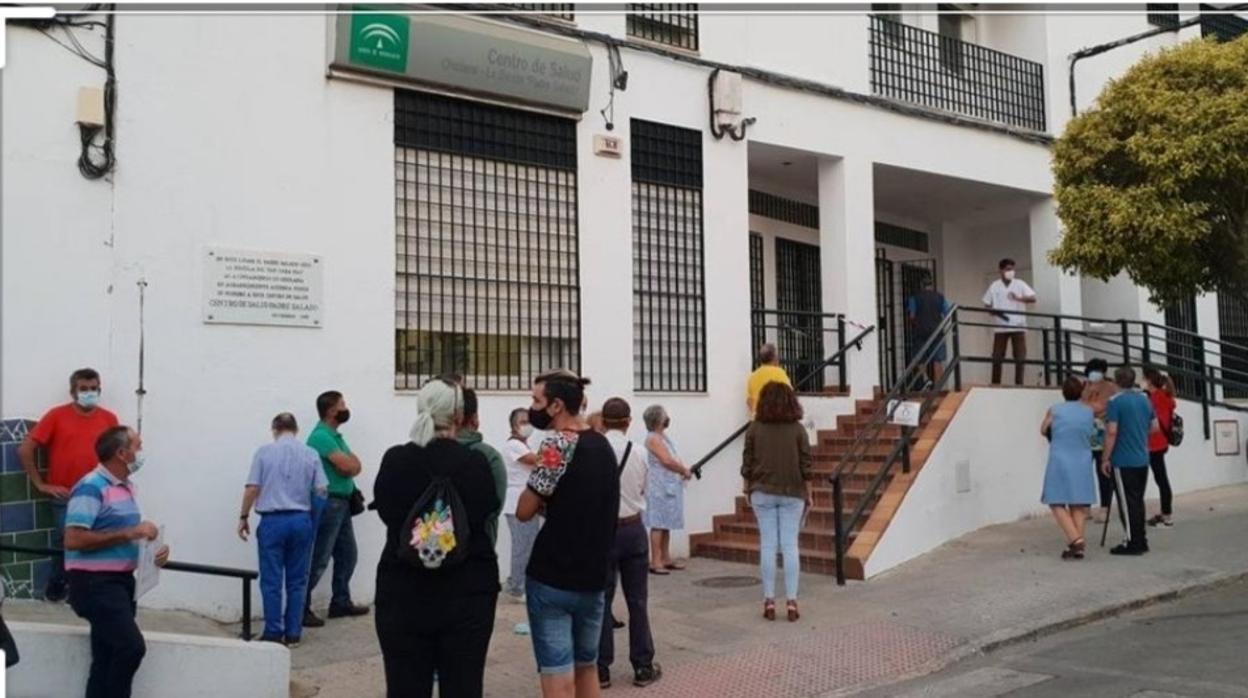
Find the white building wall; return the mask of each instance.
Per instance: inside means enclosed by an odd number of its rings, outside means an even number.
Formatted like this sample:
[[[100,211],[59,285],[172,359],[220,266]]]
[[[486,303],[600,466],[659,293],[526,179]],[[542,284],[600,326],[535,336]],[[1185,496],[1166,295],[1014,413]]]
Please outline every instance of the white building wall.
[[[867,562],[867,577],[879,574],[955,538],[988,525],[1012,522],[1028,516],[1048,516],[1048,509],[1040,500],[1049,446],[1038,430],[1047,409],[1062,399],[1057,390],[973,388],[928,459]],[[1187,436],[1181,446],[1172,448],[1167,456],[1168,471],[1175,494],[1248,481],[1243,453],[1232,456],[1215,456],[1214,442],[1203,439],[1199,404],[1181,399],[1177,409],[1186,421]],[[1241,435],[1248,429],[1248,415],[1216,408],[1211,411],[1211,419],[1238,421]],[[1152,509],[1158,496],[1152,476],[1146,496]],[[1052,543],[1058,544],[1062,537],[1054,524]],[[1111,536],[1120,536],[1117,523],[1111,524]],[[1180,506],[1176,513],[1180,520],[1183,514]]]
[[[315,422],[312,400],[322,389],[342,389],[355,416],[343,432],[366,466],[358,485],[368,493],[382,452],[405,437],[415,410],[414,395],[393,388],[394,247],[393,94],[390,89],[326,78],[327,18],[315,16],[124,16],[117,23],[117,168],[110,181],[84,181],[74,165],[80,149],[73,111],[78,86],[101,84],[102,73],[29,29],[11,28],[0,96],[3,122],[3,344],[0,356],[2,417],[34,417],[65,398],[65,380],[71,370],[89,364],[104,372],[104,402],[126,422],[135,422],[139,338],[137,281],[147,280],[144,431],[150,466],[137,477],[144,514],[164,525],[176,559],[251,567],[255,550],[232,535],[244,474],[274,412],[294,409],[306,432]],[[949,300],[976,305],[1001,256],[1014,256],[1029,279],[1029,223],[1025,217],[981,228],[908,220],[872,208],[872,165],[885,164],[1048,196],[1052,186],[1047,147],[996,132],[955,126],[747,79],[744,90],[745,115],[758,117],[749,138],[822,157],[831,177],[838,163],[851,163],[853,178],[824,189],[824,216],[841,218],[821,234],[749,216],[747,144],[703,136],[708,391],[698,395],[638,395],[633,392],[629,117],[706,130],[708,68],[625,49],[629,88],[615,98],[615,132],[626,141],[622,159],[594,156],[591,138],[606,131],[598,110],[607,104],[607,54],[599,44],[589,44],[595,60],[589,107],[578,127],[582,365],[594,405],[615,394],[631,399],[635,412],[660,401],[674,414],[672,435],[686,461],[696,460],[746,418],[742,388],[749,366],[748,230],[846,246],[858,262],[872,256],[874,218],[930,231]],[[708,14],[702,17],[702,57],[764,68],[869,93],[867,19],[862,15],[740,16]],[[206,246],[312,253],[326,260],[323,329],[205,326],[200,322],[201,256]],[[1077,45],[1126,34],[1124,25],[1022,17],[978,22],[977,32],[990,46],[1028,56],[1044,45],[1051,115],[1063,110],[1064,56]],[[734,445],[707,467],[707,477],[688,486],[687,529],[708,530],[711,516],[732,507],[740,449]],[[171,575],[144,602],[226,617],[238,608],[236,585]],[[841,284],[827,300],[852,299],[852,305],[824,310],[874,315],[873,267],[847,269],[846,256],[826,256],[825,284]],[[352,590],[358,601],[370,601],[382,527],[369,513],[355,520],[361,555]],[[483,394],[481,416],[486,440],[502,443],[509,409],[528,404],[526,394]],[[575,21],[581,29],[625,36],[624,16],[585,11]],[[857,360],[863,380],[874,380],[873,341]],[[845,400],[810,410],[828,418],[853,407]],[[504,527],[499,546],[504,576],[509,545]],[[1095,81],[1081,77],[1081,94],[1095,95]]]

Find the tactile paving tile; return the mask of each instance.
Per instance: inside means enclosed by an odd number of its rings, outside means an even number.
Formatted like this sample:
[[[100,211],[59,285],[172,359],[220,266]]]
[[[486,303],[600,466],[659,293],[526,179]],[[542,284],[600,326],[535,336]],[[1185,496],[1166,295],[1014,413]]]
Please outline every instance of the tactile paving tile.
[[[961,642],[957,638],[890,623],[868,623],[841,627],[813,633],[799,632],[795,638],[766,644],[751,650],[714,657],[664,668],[664,678],[646,689],[633,688],[627,663],[618,664],[611,695],[645,695],[651,698],[669,697],[676,698],[794,698],[819,695],[914,672],[953,649]]]

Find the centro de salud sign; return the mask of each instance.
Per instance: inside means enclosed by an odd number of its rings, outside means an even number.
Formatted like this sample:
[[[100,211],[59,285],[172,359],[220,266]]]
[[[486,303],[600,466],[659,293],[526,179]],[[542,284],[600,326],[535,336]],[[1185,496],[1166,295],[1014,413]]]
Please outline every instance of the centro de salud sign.
[[[346,71],[506,98],[565,111],[584,112],[588,106],[592,59],[584,42],[464,16],[445,14],[389,14],[358,9],[355,13],[336,16],[331,69]]]
[[[202,307],[203,323],[210,324],[270,325],[294,327],[321,327],[323,301],[323,265],[320,258],[313,255],[211,248],[204,252],[204,283]]]

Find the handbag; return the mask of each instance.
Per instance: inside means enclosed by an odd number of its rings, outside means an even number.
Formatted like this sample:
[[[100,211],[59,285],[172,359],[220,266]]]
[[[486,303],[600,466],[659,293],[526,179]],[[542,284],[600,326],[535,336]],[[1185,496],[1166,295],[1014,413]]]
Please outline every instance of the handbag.
[[[353,491],[348,500],[350,515],[353,517],[363,513],[366,509],[364,495],[356,486]]]

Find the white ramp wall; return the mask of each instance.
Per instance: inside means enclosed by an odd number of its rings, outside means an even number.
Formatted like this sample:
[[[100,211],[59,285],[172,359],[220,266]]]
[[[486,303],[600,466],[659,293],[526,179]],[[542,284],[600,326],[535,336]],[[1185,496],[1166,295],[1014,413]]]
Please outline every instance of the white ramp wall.
[[[173,634],[145,632],[147,651],[133,685],[133,698],[214,698],[220,696],[256,698],[285,698],[289,695],[290,651],[278,644]],[[86,627],[37,623],[15,622],[9,625],[19,647],[20,661],[7,672],[7,698],[63,698],[83,695],[91,661],[89,631]]]
[[[1047,408],[1062,400],[1057,390],[973,388],[919,474],[866,565],[867,577],[876,575],[951,540],[985,526],[1015,521],[1033,515],[1047,515],[1047,507],[1039,503],[1049,446],[1038,430]],[[1248,481],[1248,461],[1243,453],[1242,435],[1248,435],[1248,415],[1217,408],[1211,409],[1211,420],[1234,420],[1240,424],[1241,442],[1239,456],[1215,456],[1213,440],[1204,440],[1200,404],[1180,400],[1178,411],[1185,421],[1186,437],[1182,445],[1171,449],[1167,457],[1168,471],[1175,494]],[[1157,498],[1157,489],[1150,476],[1148,500]],[[1180,523],[1184,512],[1175,511]]]

